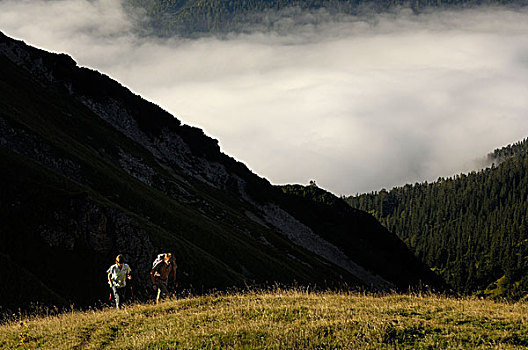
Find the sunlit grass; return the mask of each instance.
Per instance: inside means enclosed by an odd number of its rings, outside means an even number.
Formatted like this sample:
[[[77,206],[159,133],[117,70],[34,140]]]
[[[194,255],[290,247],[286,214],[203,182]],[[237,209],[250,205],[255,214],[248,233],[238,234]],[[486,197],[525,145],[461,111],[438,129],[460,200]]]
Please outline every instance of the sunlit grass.
[[[514,304],[467,298],[459,299],[433,295],[367,295],[359,293],[306,293],[301,291],[277,290],[273,292],[252,292],[192,297],[158,304],[139,304],[130,306],[124,310],[105,309],[101,311],[73,312],[56,316],[40,317],[14,321],[0,326],[0,348],[47,348],[60,349],[83,348],[155,349],[159,348],[202,349],[234,348],[239,349],[355,349],[410,348],[414,349],[475,348],[480,349],[497,348],[501,349],[528,348],[528,305],[520,303]]]

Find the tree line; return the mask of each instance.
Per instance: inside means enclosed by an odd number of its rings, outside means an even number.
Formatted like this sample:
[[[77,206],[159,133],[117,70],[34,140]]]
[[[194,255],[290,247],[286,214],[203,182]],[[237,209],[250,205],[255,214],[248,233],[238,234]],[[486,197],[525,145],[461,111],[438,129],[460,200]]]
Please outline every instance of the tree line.
[[[350,206],[369,212],[391,231],[398,235],[414,253],[458,291],[465,293],[477,293],[483,295],[519,298],[528,293],[528,138],[515,144],[499,149],[488,155],[491,166],[485,169],[438,180],[432,183],[418,183],[346,198]]]
[[[129,0],[126,5],[131,9],[140,8],[146,16],[140,16],[144,21],[142,30],[151,33],[162,36],[179,35],[197,35],[201,33],[220,33],[245,31],[257,28],[261,30],[274,28],[274,24],[287,17],[293,19],[297,13],[291,9],[299,9],[302,13],[324,9],[329,15],[357,15],[377,13],[403,7],[409,8],[418,13],[429,8],[463,8],[484,5],[508,5],[521,6],[525,5],[526,0],[206,0]]]

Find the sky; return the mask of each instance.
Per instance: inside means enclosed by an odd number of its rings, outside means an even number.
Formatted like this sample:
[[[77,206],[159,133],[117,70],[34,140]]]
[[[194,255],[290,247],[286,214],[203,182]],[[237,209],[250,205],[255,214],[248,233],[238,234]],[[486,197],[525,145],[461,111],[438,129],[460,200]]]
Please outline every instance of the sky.
[[[232,34],[222,39],[211,37],[196,39],[140,37],[134,33],[134,23],[124,11],[119,0],[0,0],[0,31],[40,48],[70,54],[79,65],[94,68],[114,78],[132,90],[169,111],[184,123],[202,128],[206,134],[218,140],[222,151],[245,163],[250,169],[275,184],[297,183],[307,184],[313,179],[319,186],[339,195],[351,195],[445,177],[481,168],[484,157],[496,148],[524,139],[528,134],[528,11],[497,8],[433,12],[417,15],[406,9],[366,18],[350,17],[330,18],[321,12],[322,20],[293,23],[284,19],[278,31]]]

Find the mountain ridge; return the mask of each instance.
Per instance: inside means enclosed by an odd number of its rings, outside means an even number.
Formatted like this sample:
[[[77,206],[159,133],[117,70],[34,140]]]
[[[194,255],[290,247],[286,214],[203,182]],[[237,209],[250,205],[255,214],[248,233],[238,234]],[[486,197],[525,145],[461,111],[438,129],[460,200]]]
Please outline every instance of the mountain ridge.
[[[51,54],[0,34],[0,70],[4,78],[0,83],[0,96],[1,216],[2,227],[0,255],[5,265],[27,271],[43,285],[40,292],[32,296],[25,292],[23,280],[3,285],[0,291],[5,308],[26,302],[50,298],[59,303],[90,304],[100,299],[107,289],[104,271],[118,253],[124,253],[135,272],[134,284],[137,297],[148,298],[150,285],[148,274],[153,259],[159,251],[173,251],[178,258],[180,285],[197,292],[251,284],[286,283],[314,284],[330,287],[344,284],[379,289],[418,286],[422,281],[441,288],[443,283],[401,246],[378,250],[374,244],[369,245],[378,255],[391,262],[390,266],[379,266],[364,258],[360,266],[345,248],[360,233],[368,239],[391,236],[368,215],[345,212],[341,226],[325,233],[334,239],[330,242],[314,231],[313,225],[303,210],[295,209],[281,190],[253,173],[243,164],[221,152],[217,141],[206,136],[200,129],[184,125],[165,111],[97,71],[77,67],[74,60],[63,54]],[[317,213],[323,210],[310,200],[301,200],[302,206]],[[398,260],[404,256],[417,264],[410,268]],[[345,224],[347,219],[356,223],[351,226]],[[70,277],[65,281],[61,272]]]

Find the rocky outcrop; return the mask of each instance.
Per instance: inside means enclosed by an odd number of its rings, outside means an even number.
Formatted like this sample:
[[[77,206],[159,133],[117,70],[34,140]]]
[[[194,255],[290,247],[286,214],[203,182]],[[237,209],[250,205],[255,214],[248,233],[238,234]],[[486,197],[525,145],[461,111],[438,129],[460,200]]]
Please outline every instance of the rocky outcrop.
[[[0,146],[4,147],[12,151],[33,159],[58,173],[80,182],[82,181],[80,166],[73,161],[59,154],[50,146],[42,141],[35,135],[28,131],[10,124],[2,115],[0,110]]]
[[[148,235],[135,219],[114,208],[102,207],[91,201],[84,199],[72,199],[67,207],[55,208],[53,212],[53,219],[38,227],[38,234],[49,247],[72,251],[77,250],[89,250],[96,254],[108,256],[115,252],[126,252],[125,257],[130,265],[134,267],[139,285],[145,288],[150,284],[148,276],[151,267],[152,257],[156,255],[156,251]]]
[[[264,214],[265,220],[296,244],[310,251],[327,260],[349,272],[359,280],[369,286],[373,286],[376,288],[387,289],[394,288],[394,284],[386,280],[380,276],[367,270],[356,263],[348,256],[337,247],[316,234],[308,227],[300,222],[288,213],[276,205],[272,204],[266,204],[259,207]]]

